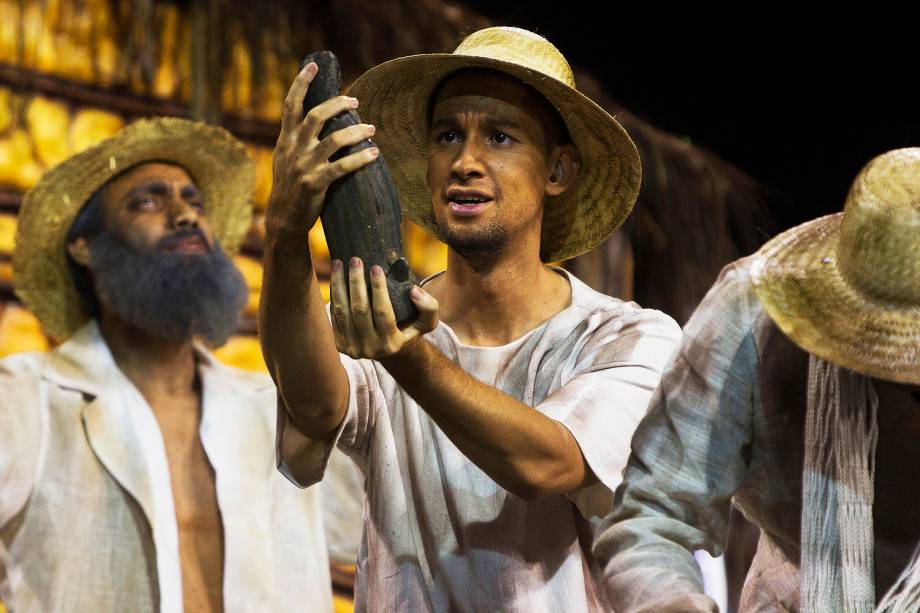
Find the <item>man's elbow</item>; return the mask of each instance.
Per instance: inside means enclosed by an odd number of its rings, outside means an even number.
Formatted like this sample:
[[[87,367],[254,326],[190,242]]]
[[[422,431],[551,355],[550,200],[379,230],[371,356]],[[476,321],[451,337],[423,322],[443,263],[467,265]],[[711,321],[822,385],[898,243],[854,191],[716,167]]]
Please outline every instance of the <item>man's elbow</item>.
[[[531,466],[521,471],[518,479],[507,489],[524,501],[531,502],[562,494],[569,494],[589,484],[585,474],[588,469],[584,466],[573,466],[571,462],[559,461],[557,462],[546,462],[536,466]]]

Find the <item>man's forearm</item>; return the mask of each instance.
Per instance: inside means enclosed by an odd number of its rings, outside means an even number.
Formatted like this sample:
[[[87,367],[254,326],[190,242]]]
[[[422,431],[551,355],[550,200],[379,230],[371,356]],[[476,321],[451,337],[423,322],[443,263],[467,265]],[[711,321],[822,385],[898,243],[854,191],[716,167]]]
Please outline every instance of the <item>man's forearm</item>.
[[[341,422],[347,406],[348,381],[340,362],[333,334],[326,314],[306,239],[306,232],[298,234],[269,229],[266,238],[264,277],[259,316],[261,342],[267,366],[295,426],[309,438],[326,439]]]
[[[413,397],[466,456],[503,487],[525,499],[534,499],[550,495],[570,492],[594,479],[573,436],[565,426],[502,392],[473,378],[426,341],[420,339],[396,355],[379,360],[405,391]]]

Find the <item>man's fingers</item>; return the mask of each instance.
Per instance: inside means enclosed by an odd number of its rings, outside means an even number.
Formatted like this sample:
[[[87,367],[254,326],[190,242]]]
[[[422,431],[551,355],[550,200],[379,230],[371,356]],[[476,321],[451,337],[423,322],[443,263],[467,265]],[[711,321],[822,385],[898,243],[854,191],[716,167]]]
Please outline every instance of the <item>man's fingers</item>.
[[[336,331],[345,345],[354,346],[355,333],[351,318],[351,314],[347,291],[347,283],[345,279],[344,267],[340,260],[333,260],[331,270],[330,299],[330,310]]]
[[[349,263],[348,280],[351,317],[359,340],[368,341],[376,336],[372,320],[365,279],[363,263],[359,258],[352,257]]]
[[[314,107],[307,113],[303,120],[303,123],[307,139],[311,140],[318,139],[320,132],[326,121],[345,111],[357,108],[358,104],[357,99],[347,96],[339,95],[328,99]]]
[[[282,121],[282,131],[286,131],[298,124],[302,120],[303,110],[303,101],[310,84],[317,73],[318,67],[314,62],[309,62],[298,74],[295,78],[287,94],[283,104]]]
[[[375,147],[370,147],[348,155],[327,165],[325,170],[327,185],[344,176],[374,161],[379,155],[379,150]]]
[[[395,315],[389,298],[386,277],[381,267],[375,264],[371,269],[371,274],[373,322],[380,336],[387,337],[398,331]]]
[[[439,320],[439,304],[435,298],[416,285],[410,291],[410,298],[417,308],[419,313],[417,318],[411,327],[415,328],[422,334],[432,331],[438,326]]]
[[[327,160],[338,151],[344,147],[357,144],[371,137],[375,132],[374,126],[367,124],[356,124],[336,131],[330,134],[323,139],[316,148],[315,153],[318,159]]]

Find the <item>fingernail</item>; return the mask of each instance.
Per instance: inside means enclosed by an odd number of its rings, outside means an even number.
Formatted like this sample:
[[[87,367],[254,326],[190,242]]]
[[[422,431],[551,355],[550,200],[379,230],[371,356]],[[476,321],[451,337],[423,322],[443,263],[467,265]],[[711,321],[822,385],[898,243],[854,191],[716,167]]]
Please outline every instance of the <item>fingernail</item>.
[[[379,149],[377,147],[373,147],[369,149],[369,155],[373,158],[374,158],[378,157],[379,153]]]
[[[417,286],[413,286],[410,291],[410,295],[413,299],[417,300],[421,299],[422,295],[421,291]]]
[[[371,272],[372,276],[376,278],[380,278],[384,276],[383,268],[378,265],[374,265],[373,267],[372,265]]]
[[[360,268],[362,263],[360,259],[356,257],[352,257],[350,260],[350,267],[353,269],[358,269]]]
[[[352,107],[356,109],[359,105],[359,100],[353,97],[349,97],[349,103],[350,102]]]
[[[314,74],[318,71],[318,67],[316,63],[314,62],[309,62],[305,67],[305,72],[309,73]]]
[[[373,135],[376,131],[376,127],[372,125],[368,125],[368,127],[367,129],[369,134]]]
[[[332,272],[338,273],[342,268],[342,264],[341,260],[335,259],[334,259],[331,264]]]

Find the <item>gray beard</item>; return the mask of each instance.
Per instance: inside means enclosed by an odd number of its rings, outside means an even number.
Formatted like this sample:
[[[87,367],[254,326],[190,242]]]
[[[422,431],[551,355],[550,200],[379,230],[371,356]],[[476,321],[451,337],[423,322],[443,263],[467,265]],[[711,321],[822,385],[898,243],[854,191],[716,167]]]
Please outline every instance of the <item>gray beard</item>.
[[[190,340],[197,336],[211,346],[221,346],[237,328],[249,292],[240,272],[217,244],[207,254],[180,254],[164,252],[159,248],[140,251],[113,232],[105,230],[91,242],[91,267],[96,293],[113,312],[127,323],[154,336],[171,340]]]

